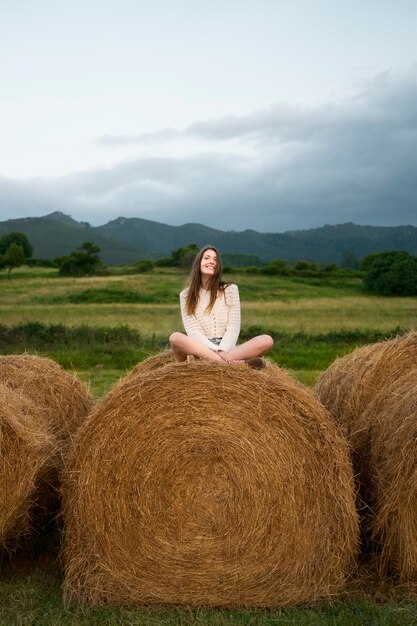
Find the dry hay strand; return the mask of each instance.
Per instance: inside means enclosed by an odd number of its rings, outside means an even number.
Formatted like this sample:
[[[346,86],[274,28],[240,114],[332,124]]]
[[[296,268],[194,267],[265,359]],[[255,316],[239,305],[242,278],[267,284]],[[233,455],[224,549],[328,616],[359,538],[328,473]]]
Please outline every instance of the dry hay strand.
[[[314,600],[339,592],[355,556],[357,545],[357,517],[354,501],[353,479],[346,442],[314,394],[274,367],[273,376],[241,366],[194,361],[190,363],[169,365],[140,376],[128,376],[108,393],[76,435],[72,456],[65,470],[63,505],[66,530],[63,557],[65,570],[64,597],[97,603],[176,604],[191,606],[220,606],[273,607]]]
[[[176,362],[173,352],[170,350],[166,350],[156,354],[140,362],[130,371],[129,375],[135,376],[139,374],[147,373],[165,366],[175,364]],[[272,359],[266,357],[266,368],[274,368],[278,367]]]
[[[33,355],[24,354],[0,356],[0,382],[11,391],[20,394],[32,407],[27,413],[34,423],[31,431],[28,417],[24,419],[28,434],[23,443],[32,451],[28,455],[28,495],[26,512],[18,515],[26,518],[25,523],[18,525],[23,531],[8,532],[7,550],[13,550],[20,545],[23,535],[29,539],[29,528],[44,532],[51,527],[51,522],[60,512],[60,473],[70,446],[73,434],[90,411],[93,405],[92,397],[84,383],[68,373],[53,360]],[[13,482],[9,475],[18,474],[22,465],[21,455],[1,451],[1,470],[4,474],[0,479],[5,486],[4,494]],[[36,442],[40,437],[52,441],[50,446],[37,446]],[[38,461],[34,461],[35,450],[40,456]],[[30,449],[30,437],[33,437],[33,445]],[[43,467],[41,472],[36,469],[38,465]],[[26,489],[24,480],[21,488]],[[36,484],[32,484],[32,476]]]
[[[346,433],[354,449],[357,450],[364,447],[368,439],[368,422],[363,420],[364,409],[378,392],[397,380],[410,369],[417,365],[417,331],[406,334],[386,341],[378,342],[358,348],[348,355],[336,359],[320,377],[315,386],[315,391],[320,400],[331,413]]]
[[[410,370],[401,377],[380,391],[369,404],[364,413],[363,420],[371,424],[367,479],[369,484],[370,496],[370,504],[373,513],[371,518],[369,531],[373,539],[381,548],[379,567],[382,573],[395,572],[401,581],[417,583],[417,363],[415,368]]]
[[[58,364],[50,359],[28,354],[0,356],[0,379],[2,383],[15,390],[19,391],[35,403],[47,422],[49,428],[55,436],[58,444],[59,456],[64,454],[73,434],[91,410],[93,406],[93,399],[86,385],[76,377],[69,374]],[[57,457],[57,466],[61,463],[61,459]]]
[[[0,384],[0,542],[0,547],[3,551],[9,544],[11,539],[15,545],[17,538],[29,533],[31,522],[31,511],[38,485],[43,475],[47,473],[54,448],[55,440],[37,406],[29,399],[20,393],[9,388],[5,384]]]
[[[166,365],[175,363],[175,358],[173,353],[170,349],[162,352],[155,355],[151,356],[144,360],[140,362],[132,369],[130,373],[134,376],[137,374],[142,374],[150,372],[165,366]]]
[[[320,400],[331,412],[348,437],[359,491],[358,506],[362,516],[363,552],[379,552],[378,567],[381,576],[395,572],[401,581],[417,580],[417,452],[416,447],[417,431],[417,332],[411,332],[403,336],[362,347],[334,362],[320,378],[315,389]]]

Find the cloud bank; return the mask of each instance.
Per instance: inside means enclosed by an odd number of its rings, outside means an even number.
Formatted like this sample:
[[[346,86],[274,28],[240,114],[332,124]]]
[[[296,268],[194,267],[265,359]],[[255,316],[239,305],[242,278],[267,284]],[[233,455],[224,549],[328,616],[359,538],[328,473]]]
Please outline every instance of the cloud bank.
[[[97,226],[119,216],[138,217],[173,224],[197,222],[224,230],[242,230],[250,228],[265,232],[276,232],[346,222],[379,225],[417,224],[417,89],[414,68],[407,75],[394,75],[387,72],[374,78],[348,100],[308,109],[283,102],[245,116],[233,116],[199,121],[182,130],[166,129],[144,135],[104,136],[97,140],[104,151],[125,146],[136,154],[110,168],[85,171],[54,179],[15,180],[0,178],[0,219],[40,215],[59,210]]]

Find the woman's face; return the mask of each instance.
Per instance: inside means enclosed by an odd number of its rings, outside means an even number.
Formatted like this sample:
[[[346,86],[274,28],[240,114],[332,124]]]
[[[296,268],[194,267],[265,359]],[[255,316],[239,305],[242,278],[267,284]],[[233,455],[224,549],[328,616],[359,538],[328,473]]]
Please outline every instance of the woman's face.
[[[217,268],[218,261],[217,259],[217,255],[215,251],[211,249],[207,249],[203,254],[200,265],[200,272],[202,276],[208,277],[213,276]]]

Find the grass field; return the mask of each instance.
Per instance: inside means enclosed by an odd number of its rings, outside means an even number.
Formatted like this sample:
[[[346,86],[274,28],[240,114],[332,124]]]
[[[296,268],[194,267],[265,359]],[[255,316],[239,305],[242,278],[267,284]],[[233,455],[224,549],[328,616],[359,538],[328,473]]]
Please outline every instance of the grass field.
[[[186,275],[170,269],[156,271],[151,274],[118,274],[110,276],[83,278],[60,278],[55,269],[21,269],[13,272],[10,279],[0,274],[0,324],[10,326],[37,321],[45,325],[58,324],[75,327],[82,325],[112,328],[123,325],[140,332],[141,340],[140,345],[134,342],[124,346],[100,345],[86,350],[79,344],[62,348],[45,343],[32,345],[28,347],[56,360],[67,368],[75,368],[82,378],[90,382],[95,393],[100,397],[112,382],[121,376],[139,360],[165,347],[170,333],[182,328],[178,302],[178,292],[185,286]],[[414,298],[383,298],[364,294],[360,279],[292,279],[285,277],[268,277],[241,273],[227,276],[228,280],[238,282],[242,301],[242,331],[269,332],[275,335],[276,343],[272,356],[276,362],[287,368],[304,383],[313,384],[321,370],[325,369],[336,357],[367,341],[370,330],[389,334],[395,329],[408,330],[417,328],[417,304]],[[331,333],[353,333],[348,340],[334,337]],[[20,351],[27,346],[19,344],[8,351]]]
[[[86,278],[59,278],[53,269],[22,269],[13,271],[10,279],[0,273],[0,323],[6,330],[26,324],[41,323],[36,331],[8,343],[5,332],[0,350],[4,353],[28,351],[51,357],[89,383],[97,397],[102,396],[112,384],[138,361],[166,347],[169,333],[182,329],[177,296],[185,283],[185,275],[173,270],[160,270],[150,274],[124,274],[120,271],[111,276]],[[306,384],[313,384],[317,377],[335,358],[363,344],[397,331],[417,330],[417,300],[412,298],[380,298],[364,293],[359,279],[293,279],[282,277],[267,277],[240,273],[226,278],[239,284],[242,303],[242,337],[253,332],[271,332],[277,340],[271,357]],[[215,610],[189,611],[177,608],[137,609],[122,607],[93,608],[63,605],[60,589],[60,575],[54,564],[44,564],[41,557],[36,567],[26,566],[16,570],[4,569],[0,577],[0,625],[25,624],[81,626],[85,624],[220,625],[238,624],[247,625],[295,624],[364,625],[371,626],[417,624],[417,607],[411,599],[394,585],[382,591],[371,586],[348,599],[341,597],[332,604],[275,611]],[[118,341],[70,339],[58,340],[50,328],[60,324],[64,330],[83,326],[78,337],[89,337],[88,328],[127,328]]]
[[[89,324],[100,326],[112,326],[124,324],[141,331],[143,335],[168,337],[170,333],[181,328],[181,322],[178,304],[178,294],[185,284],[185,276],[175,271],[166,271],[152,274],[83,278],[58,278],[54,269],[29,278],[28,272],[12,274],[12,279],[0,279],[0,323],[12,324],[36,320],[44,323]],[[247,327],[256,325],[278,331],[316,333],[332,330],[363,329],[390,330],[398,326],[410,329],[417,326],[417,306],[414,298],[385,298],[363,294],[360,279],[315,280],[313,285],[306,280],[245,274],[227,276],[239,285],[242,303],[242,326]],[[146,302],[130,302],[128,296],[132,293]],[[79,300],[78,304],[71,303],[74,297]]]

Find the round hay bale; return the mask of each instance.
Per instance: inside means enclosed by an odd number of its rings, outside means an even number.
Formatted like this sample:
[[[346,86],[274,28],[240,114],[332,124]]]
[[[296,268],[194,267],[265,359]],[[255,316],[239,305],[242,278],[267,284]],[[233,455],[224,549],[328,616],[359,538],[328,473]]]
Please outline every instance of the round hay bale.
[[[55,436],[58,444],[57,449],[60,457],[64,454],[71,437],[93,407],[93,399],[86,385],[76,377],[69,374],[59,365],[50,359],[28,354],[0,356],[0,381],[9,387],[20,392],[35,403]],[[61,463],[63,459],[57,458],[57,466]]]
[[[382,572],[396,573],[402,581],[417,582],[417,363],[415,368],[410,370],[398,379],[379,391],[366,407],[362,420],[370,424],[370,442],[366,476],[362,466],[362,480],[366,480],[369,494],[368,505],[372,511],[372,515],[369,519],[369,534],[381,549],[379,565]]]
[[[175,358],[173,353],[171,350],[167,350],[152,356],[140,362],[132,369],[130,373],[134,376],[137,374],[141,374],[150,372],[165,366],[166,365],[175,363]]]
[[[76,434],[72,457],[65,469],[63,503],[66,530],[63,557],[65,571],[64,596],[86,601],[143,604],[161,603],[194,606],[217,606],[276,607],[315,599],[336,593],[344,581],[357,549],[357,516],[354,503],[353,479],[346,443],[328,414],[311,392],[277,369],[270,375],[244,367],[198,361],[162,367],[142,376],[128,376],[107,395]]]
[[[357,481],[358,505],[362,518],[363,552],[376,552],[380,554],[378,562],[380,573],[396,572],[401,580],[417,579],[417,452],[416,448],[417,412],[417,332],[411,332],[406,335],[360,348],[333,363],[317,382],[315,389],[320,401],[327,407],[346,434],[351,445],[352,460]]]
[[[365,446],[368,438],[368,422],[363,420],[364,409],[375,396],[377,392],[398,379],[411,368],[415,367],[417,363],[417,331],[406,334],[386,341],[378,342],[362,347],[343,357],[337,358],[320,377],[315,386],[315,392],[324,406],[329,409],[331,413],[346,433],[355,450]]]
[[[5,384],[0,384],[0,542],[0,549],[5,549],[11,539],[16,543],[17,537],[28,533],[31,525],[31,510],[39,482],[44,474],[48,471],[50,462],[54,449],[55,439],[37,406],[30,400],[20,393],[9,388]]]
[[[149,357],[143,361],[139,362],[129,373],[128,375],[136,376],[138,374],[148,373],[149,372],[171,364],[175,364],[176,362],[173,352],[171,350],[167,350],[162,352],[155,355]],[[278,367],[272,359],[268,358],[265,359],[266,363],[266,369]]]

